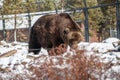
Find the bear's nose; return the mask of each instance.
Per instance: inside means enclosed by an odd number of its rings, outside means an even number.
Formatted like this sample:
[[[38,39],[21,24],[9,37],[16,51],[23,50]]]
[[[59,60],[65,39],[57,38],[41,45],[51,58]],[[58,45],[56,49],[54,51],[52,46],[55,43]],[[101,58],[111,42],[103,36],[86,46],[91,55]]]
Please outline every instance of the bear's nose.
[[[69,46],[74,49],[75,48],[77,47],[78,41],[73,40],[75,39],[70,39],[69,42]]]

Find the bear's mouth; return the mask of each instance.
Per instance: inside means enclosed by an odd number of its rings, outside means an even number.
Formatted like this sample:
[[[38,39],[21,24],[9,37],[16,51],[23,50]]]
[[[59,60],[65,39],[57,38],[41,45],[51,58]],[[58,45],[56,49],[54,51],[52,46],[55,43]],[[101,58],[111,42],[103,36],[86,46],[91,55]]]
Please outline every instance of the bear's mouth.
[[[80,41],[79,40],[71,39],[70,39],[68,43],[71,48],[76,48],[78,44]]]
[[[64,32],[63,37],[63,41],[71,47],[77,46],[77,45],[81,40],[82,42],[82,34],[78,31],[70,31],[68,32]]]

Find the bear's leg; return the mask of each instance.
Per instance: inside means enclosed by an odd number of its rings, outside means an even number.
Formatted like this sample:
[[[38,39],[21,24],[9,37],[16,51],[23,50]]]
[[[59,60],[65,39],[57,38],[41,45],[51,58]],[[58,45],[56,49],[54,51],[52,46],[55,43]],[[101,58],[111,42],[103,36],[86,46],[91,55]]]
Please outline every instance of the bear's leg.
[[[41,48],[38,43],[34,41],[30,41],[29,44],[29,52],[33,52],[34,54],[38,54],[41,49]]]
[[[38,54],[41,49],[41,47],[36,38],[34,34],[32,34],[30,35],[29,44],[29,52],[33,52],[34,54]]]

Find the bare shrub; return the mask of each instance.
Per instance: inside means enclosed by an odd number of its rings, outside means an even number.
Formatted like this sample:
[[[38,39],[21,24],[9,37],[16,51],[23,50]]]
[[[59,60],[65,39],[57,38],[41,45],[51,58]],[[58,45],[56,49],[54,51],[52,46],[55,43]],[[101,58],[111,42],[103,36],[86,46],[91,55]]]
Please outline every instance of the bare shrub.
[[[53,56],[58,55],[65,53],[67,50],[67,45],[63,44],[59,45],[58,47],[54,48],[52,48],[49,52],[49,53],[50,56],[55,55]]]

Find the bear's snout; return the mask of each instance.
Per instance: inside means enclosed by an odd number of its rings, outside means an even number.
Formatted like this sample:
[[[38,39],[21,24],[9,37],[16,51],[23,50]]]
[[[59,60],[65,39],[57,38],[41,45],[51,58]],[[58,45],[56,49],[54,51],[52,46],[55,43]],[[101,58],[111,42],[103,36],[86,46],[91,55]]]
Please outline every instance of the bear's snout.
[[[76,45],[81,41],[83,40],[83,37],[81,33],[76,31],[77,32],[73,32],[69,33],[67,39],[68,37],[68,42],[69,46]]]

